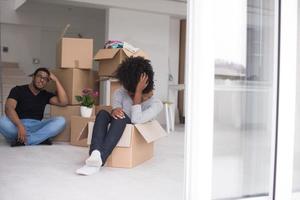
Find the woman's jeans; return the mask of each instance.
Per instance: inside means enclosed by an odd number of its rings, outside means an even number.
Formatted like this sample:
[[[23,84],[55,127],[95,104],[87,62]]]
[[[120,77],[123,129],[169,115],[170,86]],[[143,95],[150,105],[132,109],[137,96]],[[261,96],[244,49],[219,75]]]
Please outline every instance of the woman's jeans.
[[[110,113],[104,110],[101,110],[97,115],[94,126],[93,131],[90,149],[89,154],[91,154],[93,150],[98,150],[101,152],[101,156],[103,165],[104,165],[107,159],[117,144],[121,137],[126,126],[126,124],[130,124],[131,122],[130,118],[125,114],[125,118],[121,119],[114,119],[110,114]],[[111,125],[108,127],[109,123]]]
[[[29,119],[20,119],[23,124],[26,130],[27,141],[26,145],[34,145],[39,144],[49,138],[53,137],[57,135],[64,130],[66,123],[65,119],[62,117],[54,117],[47,119],[40,121],[41,120]],[[18,131],[17,127],[13,124],[9,118],[5,116],[1,116],[3,117],[0,117],[0,132],[5,138],[8,142],[13,142],[17,140],[18,135]]]

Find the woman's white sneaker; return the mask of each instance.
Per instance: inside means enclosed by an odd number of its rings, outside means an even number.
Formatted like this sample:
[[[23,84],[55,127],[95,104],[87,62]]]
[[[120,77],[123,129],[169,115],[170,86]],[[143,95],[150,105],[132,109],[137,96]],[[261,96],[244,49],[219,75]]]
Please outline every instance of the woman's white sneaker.
[[[98,172],[100,169],[100,167],[97,167],[84,165],[84,166],[76,170],[76,173],[80,175],[84,175],[86,176],[91,175]]]
[[[100,167],[102,166],[102,162],[101,155],[100,151],[96,150],[95,150],[93,151],[92,151],[91,155],[87,158],[85,162],[87,166],[94,167]]]

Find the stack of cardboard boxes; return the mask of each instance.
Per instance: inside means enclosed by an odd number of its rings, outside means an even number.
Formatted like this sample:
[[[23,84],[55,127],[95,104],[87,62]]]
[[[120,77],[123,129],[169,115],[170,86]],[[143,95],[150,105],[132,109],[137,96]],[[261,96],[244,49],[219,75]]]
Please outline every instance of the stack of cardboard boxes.
[[[77,95],[81,95],[84,88],[90,88],[98,91],[98,86],[96,81],[97,77],[97,72],[92,71],[93,55],[93,39],[73,38],[61,38],[57,45],[57,67],[51,71],[58,78],[65,90],[67,94],[69,102],[69,105],[65,107],[51,106],[50,109],[50,116],[61,116],[65,117],[66,121],[66,127],[63,132],[54,138],[55,141],[71,142],[71,116],[75,115],[76,116],[80,116],[80,106],[74,97]],[[55,92],[56,88],[55,83],[51,83],[53,84],[48,86],[48,90]],[[95,108],[92,114],[95,115]],[[95,102],[98,102],[97,98]]]
[[[119,82],[113,78],[113,74],[121,62],[129,56],[137,56],[148,57],[142,50],[133,53],[126,49],[100,49],[93,59],[99,62],[99,72],[92,71],[93,53],[93,39],[71,38],[62,38],[58,44],[57,49],[57,68],[52,71],[58,78],[65,89],[69,99],[69,105],[66,107],[51,106],[50,111],[51,116],[64,116],[67,122],[67,126],[63,132],[54,139],[57,141],[62,141],[69,142],[73,145],[86,147],[90,145],[94,122],[95,120],[95,115],[99,110],[103,109],[111,112],[111,98],[114,91],[120,87]],[[118,167],[131,168],[149,159],[153,156],[153,142],[166,134],[158,122],[154,121],[145,124],[127,125],[125,130],[119,142],[108,159],[106,165],[112,167]],[[75,99],[75,95],[80,95],[84,88],[98,89],[100,94],[97,102],[101,104],[95,107],[92,117],[86,118],[80,116],[80,107]],[[54,86],[50,86],[50,91],[53,91]]]

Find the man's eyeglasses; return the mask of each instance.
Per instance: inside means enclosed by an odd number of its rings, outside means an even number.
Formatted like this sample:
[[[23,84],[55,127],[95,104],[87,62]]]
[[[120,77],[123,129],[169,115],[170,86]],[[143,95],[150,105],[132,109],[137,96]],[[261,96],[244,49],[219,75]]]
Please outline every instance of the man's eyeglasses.
[[[43,77],[42,75],[38,74],[37,73],[36,77],[46,82],[49,82],[50,81],[49,77]]]

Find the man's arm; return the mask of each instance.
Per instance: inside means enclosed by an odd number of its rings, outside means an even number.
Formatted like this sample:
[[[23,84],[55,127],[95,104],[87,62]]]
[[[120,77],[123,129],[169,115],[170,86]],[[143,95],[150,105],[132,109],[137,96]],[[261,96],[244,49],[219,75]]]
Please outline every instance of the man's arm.
[[[66,106],[68,103],[68,98],[66,93],[63,87],[57,77],[52,73],[50,75],[50,79],[54,81],[56,84],[57,92],[57,96],[52,97],[49,102],[50,102],[51,105],[64,106]]]
[[[8,98],[6,101],[5,106],[5,113],[8,118],[15,124],[18,130],[18,140],[21,142],[26,143],[26,130],[24,126],[19,118],[19,117],[15,109],[16,109],[17,102],[16,100],[12,98]]]

